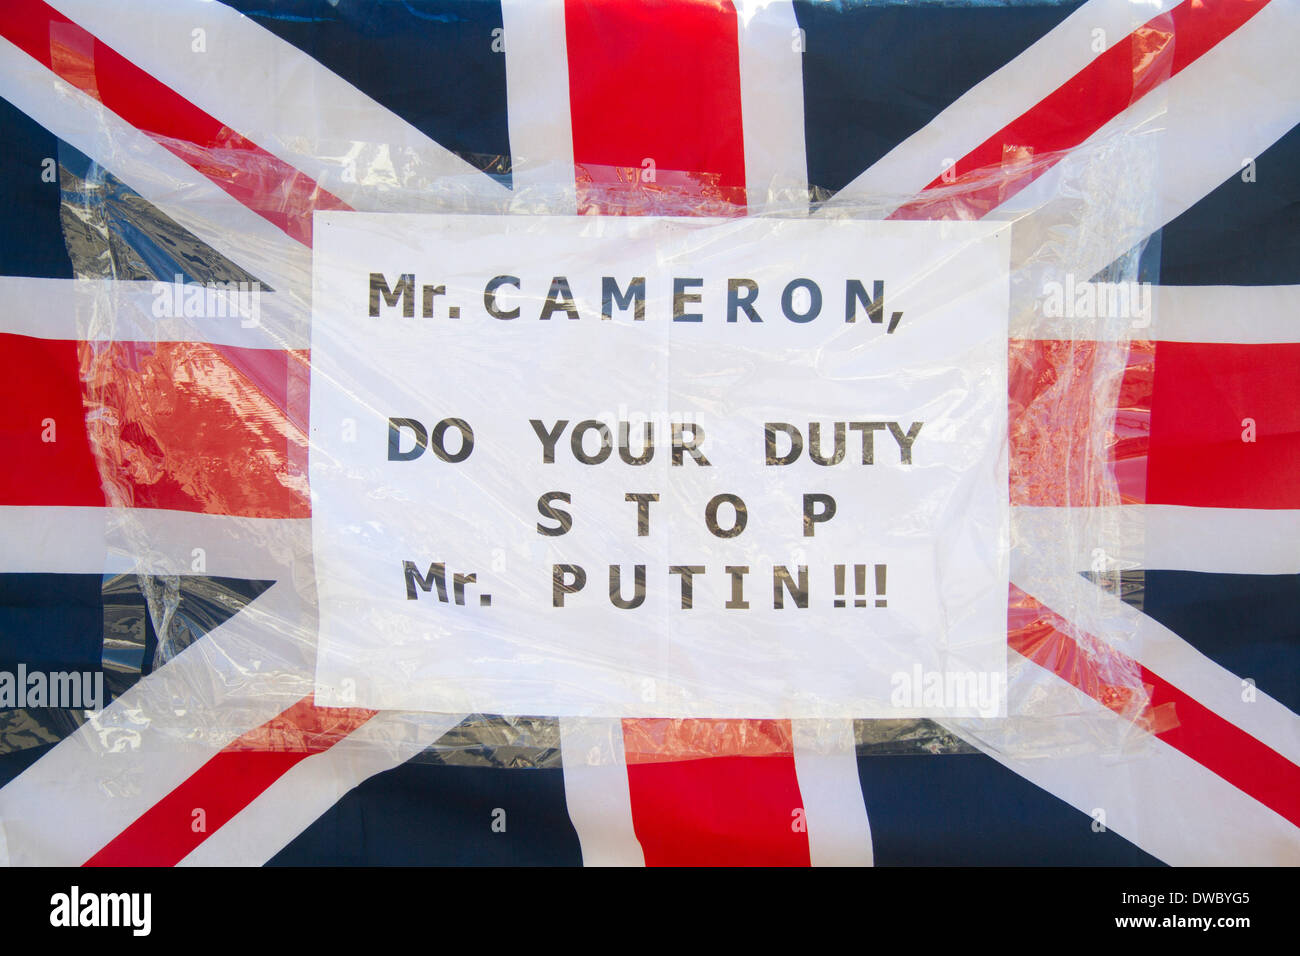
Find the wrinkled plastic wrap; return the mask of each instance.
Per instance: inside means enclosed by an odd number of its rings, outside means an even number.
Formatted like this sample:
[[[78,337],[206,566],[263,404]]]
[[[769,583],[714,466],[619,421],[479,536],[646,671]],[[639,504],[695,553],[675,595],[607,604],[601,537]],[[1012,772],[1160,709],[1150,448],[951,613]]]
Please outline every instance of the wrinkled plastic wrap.
[[[594,165],[550,165],[516,154],[513,167],[531,172],[509,191],[468,163],[436,168],[403,144],[357,139],[296,144],[320,174],[296,173],[284,148],[274,157],[233,133],[213,143],[143,136],[117,116],[74,99],[84,133],[57,160],[64,234],[78,282],[44,318],[73,340],[91,464],[107,507],[87,510],[75,528],[33,531],[80,536],[80,547],[107,554],[102,652],[110,701],[101,709],[6,710],[0,745],[6,752],[47,745],[88,727],[63,745],[117,753],[168,738],[210,746],[317,752],[326,736],[334,747],[471,766],[558,767],[561,729],[553,713],[502,716],[312,708],[310,719],[274,722],[314,696],[318,620],[309,470],[317,453],[309,420],[312,330],[311,215],[334,209],[523,217],[546,215],[882,220],[990,220],[1009,224],[1011,253],[1006,455],[1010,512],[1006,717],[858,719],[849,745],[860,755],[981,751],[1012,759],[1094,752],[1115,760],[1134,759],[1180,716],[1171,706],[1155,707],[1128,644],[1131,624],[1113,608],[1134,543],[1118,512],[1126,477],[1142,472],[1141,421],[1125,413],[1126,394],[1146,358],[1142,314],[1060,316],[1043,308],[1052,284],[1106,282],[1136,289],[1138,259],[1158,186],[1154,138],[1174,53],[1171,34],[1148,27],[1129,51],[1149,90],[1117,121],[1076,149],[1037,153],[1009,138],[998,155],[954,171],[935,158],[935,183],[920,196],[866,184],[840,191],[755,181],[739,191],[711,172]],[[593,705],[581,718],[624,717],[618,749],[628,762],[788,752],[798,733],[814,748],[844,748],[844,720],[645,719]],[[159,297],[215,281],[243,283],[257,292],[256,317],[237,301],[221,319],[158,306]],[[66,82],[85,91],[107,68],[102,49],[53,32],[49,43]],[[107,764],[97,785],[110,796],[140,788],[146,770]],[[547,651],[495,630],[499,653],[527,657]],[[456,403],[433,380],[429,408]],[[541,304],[536,290],[515,297],[526,313]],[[434,504],[423,518],[462,527]],[[331,93],[308,88],[295,94],[310,103]],[[361,395],[367,386],[343,379],[334,386]],[[593,747],[588,760],[598,764],[615,750]],[[256,215],[231,214],[232,195]],[[790,270],[816,266],[817,248]],[[1102,701],[1105,717],[1079,701]],[[1134,4],[1134,26],[1149,18]]]

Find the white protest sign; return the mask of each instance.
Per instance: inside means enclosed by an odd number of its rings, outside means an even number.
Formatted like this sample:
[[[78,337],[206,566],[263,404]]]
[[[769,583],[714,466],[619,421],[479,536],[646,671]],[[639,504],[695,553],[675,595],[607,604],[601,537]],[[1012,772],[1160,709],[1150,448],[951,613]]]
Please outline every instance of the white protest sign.
[[[316,701],[388,709],[563,715],[706,717],[877,717],[992,714],[1004,711],[1008,569],[1007,399],[1008,226],[1003,224],[329,213],[315,216],[310,477],[320,618]]]

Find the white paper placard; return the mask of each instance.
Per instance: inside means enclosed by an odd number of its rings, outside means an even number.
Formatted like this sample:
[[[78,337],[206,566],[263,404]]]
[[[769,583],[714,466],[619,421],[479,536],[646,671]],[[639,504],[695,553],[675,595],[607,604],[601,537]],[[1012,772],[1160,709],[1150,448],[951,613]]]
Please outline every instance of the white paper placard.
[[[1004,713],[1008,571],[1007,395],[1008,224],[328,213],[315,215],[310,461],[315,567],[320,598],[317,702],[400,710],[653,717],[883,717]]]

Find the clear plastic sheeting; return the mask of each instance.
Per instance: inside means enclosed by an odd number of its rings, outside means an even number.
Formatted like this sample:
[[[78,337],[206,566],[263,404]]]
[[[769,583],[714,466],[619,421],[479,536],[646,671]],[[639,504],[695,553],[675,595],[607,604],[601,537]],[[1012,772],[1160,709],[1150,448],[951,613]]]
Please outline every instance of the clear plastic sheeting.
[[[183,575],[202,565],[211,574],[247,575],[250,552],[278,593],[264,595],[188,650],[203,662],[188,676],[172,675],[170,698],[212,700],[227,714],[249,701],[286,706],[314,692],[315,593],[310,550],[306,415],[310,355],[296,334],[289,349],[229,347],[206,341],[206,320],[191,322],[189,339],[146,343],[112,336],[112,309],[95,308],[93,341],[82,347],[83,379],[98,469],[117,515],[117,560],[131,562],[139,574]],[[1106,541],[1108,511],[1087,512],[1068,540],[1038,535],[1017,506],[1096,506],[1120,501],[1112,470],[1117,393],[1129,354],[1129,324],[1112,315],[1071,318],[1068,328],[1043,312],[1045,276],[1080,279],[1072,264],[1089,261],[1094,234],[1121,227],[1134,212],[1153,161],[1141,138],[1125,136],[1095,151],[1093,162],[1130,168],[1133,193],[1098,199],[1086,186],[1089,164],[1061,169],[1048,158],[1036,158],[1054,187],[1012,218],[1012,335],[1009,341],[1009,447],[1013,569],[1026,562],[1048,574],[1076,574],[1091,568],[1070,566],[1089,541]],[[659,181],[654,188],[593,180],[582,187],[604,214],[738,214],[785,217],[802,213],[798,203],[729,206],[700,182]],[[1058,607],[1061,644],[1125,700],[1119,712],[1138,721],[1144,693],[1136,666],[1115,647],[1122,644],[1122,624],[1100,636],[1076,632],[1070,608]],[[1007,710],[1016,716],[1052,706],[1054,682],[1039,669],[1012,669]],[[879,197],[810,208],[808,214],[874,218],[902,204],[902,197]],[[966,193],[983,195],[1012,174],[1002,165],[935,191],[958,203]],[[1111,747],[1110,729],[1091,728],[1080,714],[1076,727],[1086,746]],[[175,629],[164,599],[149,603],[160,634]],[[1108,282],[1132,281],[1136,268],[1133,256],[1110,267]],[[521,195],[515,205],[540,214],[547,206]],[[1022,630],[1013,589],[1012,647]],[[169,292],[178,299],[193,287],[172,283]],[[725,734],[712,738],[723,753],[731,746]],[[111,709],[97,720],[113,721]]]
[[[1140,467],[1117,424],[1121,381],[1140,350],[1143,316],[1136,262],[1157,189],[1154,139],[1164,107],[1158,84],[1172,70],[1173,35],[1148,27],[1131,50],[1145,93],[1081,148],[1040,153],[1018,145],[1014,126],[955,169],[935,168],[935,183],[920,196],[861,184],[842,189],[731,188],[713,171],[660,169],[651,181],[636,167],[552,164],[524,155],[483,161],[499,174],[515,171],[513,191],[470,165],[373,140],[298,144],[318,178],[296,169],[287,148],[269,152],[228,129],[226,139],[178,139],[175,130],[140,130],[95,103],[90,78],[121,68],[100,46],[50,41],[53,53],[74,59],[60,67],[82,132],[58,158],[65,236],[78,281],[54,319],[76,343],[77,374],[94,472],[106,505],[75,532],[108,555],[101,648],[113,701],[91,712],[70,746],[113,752],[170,739],[283,751],[319,749],[322,735],[335,735],[332,745],[471,766],[557,767],[560,735],[555,718],[385,712],[365,737],[350,732],[370,720],[373,711],[343,706],[334,718],[310,703],[317,690],[318,594],[313,557],[310,408],[313,213],[340,210],[517,216],[560,215],[859,220],[989,220],[1010,225],[1007,454],[1010,502],[1007,717],[860,719],[853,733],[858,754],[987,751],[1025,757],[1084,751],[1129,757],[1151,743],[1149,730],[1177,726],[1177,710],[1151,707],[1126,618],[1111,612],[1104,589],[1060,585],[1046,607],[1038,583],[1120,579],[1106,543],[1120,535],[1112,505],[1123,500],[1115,470]],[[618,708],[605,716],[624,717],[625,760],[681,759],[789,750],[789,721],[637,719]],[[7,712],[0,747],[42,747],[73,733],[83,717]],[[547,654],[548,648],[495,633],[499,654],[524,659]],[[32,60],[26,82],[33,102],[50,95],[47,66]],[[325,107],[331,89],[296,88],[298,102]],[[1095,306],[1119,288],[1136,297],[1128,310]],[[815,269],[826,251],[810,246],[789,271]],[[457,406],[435,379],[428,383],[430,406]],[[301,728],[274,724],[295,707],[313,715]],[[513,299],[526,313],[543,307],[544,289]],[[462,528],[460,516],[433,508],[422,519]],[[104,793],[133,784],[106,764]],[[532,257],[548,243],[540,229],[523,248]],[[1046,509],[1068,509],[1069,522],[1044,519]],[[1092,310],[1072,306],[1090,283]],[[1106,705],[1102,717],[1080,703],[1086,697]],[[126,591],[134,602],[128,615],[115,600]],[[360,384],[342,379],[335,386],[362,395]],[[601,566],[587,587],[605,588]]]

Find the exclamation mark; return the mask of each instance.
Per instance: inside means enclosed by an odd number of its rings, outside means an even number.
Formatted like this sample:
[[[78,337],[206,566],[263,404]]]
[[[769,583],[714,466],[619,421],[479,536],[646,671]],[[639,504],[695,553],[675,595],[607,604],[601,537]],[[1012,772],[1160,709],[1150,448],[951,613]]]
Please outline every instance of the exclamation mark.
[[[844,597],[845,587],[845,565],[841,564],[834,565],[835,587],[836,597],[834,601],[834,607],[838,608],[842,608],[846,607],[846,601]]]
[[[866,565],[862,564],[854,564],[855,578],[855,607],[860,608],[864,608],[868,605],[865,598],[866,592]]]
[[[876,597],[875,606],[880,608],[887,607],[887,602],[885,598],[886,584],[886,572],[887,566],[884,564],[876,564],[875,569]]]

